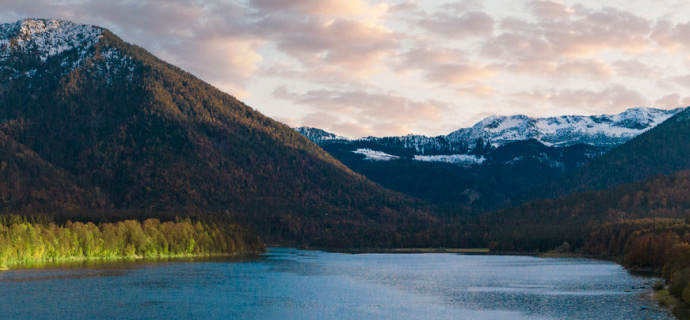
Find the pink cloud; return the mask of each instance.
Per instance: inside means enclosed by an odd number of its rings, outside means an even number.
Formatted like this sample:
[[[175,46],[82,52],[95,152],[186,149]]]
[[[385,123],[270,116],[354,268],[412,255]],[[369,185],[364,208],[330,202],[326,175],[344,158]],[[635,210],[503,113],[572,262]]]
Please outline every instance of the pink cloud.
[[[502,33],[483,44],[482,53],[489,57],[510,61],[537,60],[552,60],[558,58],[569,58],[588,57],[606,50],[614,50],[626,52],[638,52],[649,47],[650,43],[649,36],[652,30],[651,21],[632,13],[612,8],[605,8],[601,10],[593,10],[580,6],[575,6],[573,15],[569,19],[555,20],[542,20],[536,23],[530,23],[514,18],[506,19],[500,23]]]
[[[563,2],[559,1],[554,1],[550,0],[544,1],[538,0],[540,1],[532,1],[527,4],[527,8],[538,18],[551,20],[554,19],[562,19],[570,17],[574,13],[573,9],[567,7]]]
[[[367,128],[374,127],[383,132],[383,128],[396,128],[401,131],[404,127],[407,132],[403,132],[392,130],[384,132],[388,134],[403,134],[410,133],[409,129],[429,122],[440,121],[450,110],[450,106],[443,102],[431,100],[423,101],[416,101],[408,99],[395,93],[374,93],[362,91],[320,90],[311,90],[304,93],[295,93],[288,90],[286,86],[280,86],[274,90],[273,96],[279,99],[287,100],[300,105],[312,107],[315,112],[309,116],[301,119],[302,125],[324,124],[322,121],[326,115],[359,123],[361,132],[365,132]]]
[[[619,85],[615,85],[610,87],[599,90],[579,89],[570,89],[558,90],[554,89],[544,90],[535,90],[517,93],[512,96],[517,99],[524,102],[529,102],[547,104],[552,107],[560,108],[583,109],[596,113],[607,112],[619,112],[629,108],[649,105],[649,101],[638,92]]]
[[[467,53],[458,49],[439,48],[435,49],[426,47],[428,48],[414,48],[400,55],[397,67],[397,71],[417,71],[421,72],[426,80],[437,83],[451,85],[464,84],[491,77],[497,72],[493,67],[471,62],[467,57]]]
[[[661,108],[672,109],[670,108],[685,107],[690,106],[690,96],[682,96],[677,93],[673,93],[663,96],[662,98],[658,99],[654,102],[654,106]]]
[[[287,11],[291,10],[300,11],[305,14],[310,14],[336,16],[342,16],[361,15],[366,13],[370,6],[367,2],[360,0],[278,0],[250,0],[251,5],[262,10],[274,12],[279,11]]]

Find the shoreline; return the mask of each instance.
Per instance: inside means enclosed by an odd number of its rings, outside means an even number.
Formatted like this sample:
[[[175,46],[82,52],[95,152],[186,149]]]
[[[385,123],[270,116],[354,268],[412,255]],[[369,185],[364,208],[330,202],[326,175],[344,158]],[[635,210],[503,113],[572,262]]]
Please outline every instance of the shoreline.
[[[30,260],[6,262],[0,268],[0,272],[11,270],[17,270],[66,265],[70,264],[85,263],[105,263],[128,262],[160,262],[190,259],[210,259],[219,258],[238,259],[254,257],[266,252],[266,250],[258,250],[254,251],[244,251],[232,253],[202,254],[181,254],[173,255],[151,256],[111,257],[65,257],[45,259],[34,259]]]

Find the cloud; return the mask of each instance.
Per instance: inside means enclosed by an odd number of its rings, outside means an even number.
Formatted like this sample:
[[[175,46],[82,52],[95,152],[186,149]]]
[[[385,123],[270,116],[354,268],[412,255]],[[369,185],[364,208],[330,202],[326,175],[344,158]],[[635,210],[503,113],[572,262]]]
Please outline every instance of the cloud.
[[[473,11],[480,10],[484,8],[484,0],[462,0],[460,1],[456,1],[447,3],[440,6],[441,11],[449,11],[457,13],[461,13],[469,11]]]
[[[638,60],[617,60],[612,63],[613,69],[614,67],[616,73],[624,77],[631,78],[633,77],[642,79],[649,80],[655,79],[663,76],[663,72],[657,68],[653,68],[642,62]]]
[[[666,20],[659,20],[654,27],[651,37],[661,48],[674,52],[680,50],[690,48],[690,22],[682,23],[676,23]]]
[[[427,69],[426,72],[426,79],[435,82],[449,84],[466,84],[478,80],[491,77],[496,73],[491,67],[469,64],[439,64]]]
[[[686,96],[684,97],[677,93],[673,93],[663,96],[662,98],[658,99],[654,102],[654,106],[661,108],[670,108],[685,107],[690,106],[690,97]]]
[[[496,90],[490,86],[484,85],[472,85],[457,89],[456,92],[459,95],[477,96],[482,97],[488,97],[495,94]]]
[[[449,14],[445,12],[440,12],[433,15],[420,19],[418,25],[437,35],[449,38],[462,38],[472,36],[490,36],[493,31],[494,19],[490,16],[481,12],[469,12],[460,16],[453,14]]]
[[[467,53],[461,50],[444,48],[427,48],[414,48],[400,55],[396,69],[403,72],[408,71],[414,71],[421,72],[426,80],[441,84],[450,85],[467,84],[479,80],[491,77],[497,72],[493,67],[472,62],[467,57]]]
[[[673,78],[674,82],[677,84],[687,88],[690,88],[690,75],[683,75],[685,76],[680,76]]]
[[[532,1],[527,4],[528,10],[535,16],[541,19],[550,20],[560,19],[564,19],[569,17],[575,12],[572,8],[568,8],[563,2],[559,1]]]
[[[352,20],[336,20],[334,21],[312,21],[296,26],[287,26],[274,32],[278,49],[287,53],[298,60],[302,65],[308,68],[318,68],[323,65],[333,66],[341,69],[343,73],[354,75],[363,76],[370,74],[386,55],[393,54],[399,45],[397,37],[392,31],[383,27]]]
[[[350,132],[354,132],[351,124],[358,124],[360,133],[375,127],[379,131],[389,135],[395,135],[411,133],[410,128],[429,122],[440,121],[450,110],[450,106],[443,102],[431,100],[423,101],[410,100],[396,93],[389,92],[383,93],[360,91],[322,90],[310,90],[304,93],[296,93],[289,91],[286,86],[279,86],[273,91],[273,96],[299,105],[308,106],[317,111],[301,119],[302,125],[312,126],[319,123],[325,128],[334,126],[325,125],[324,119],[331,123],[336,123],[332,117],[344,120],[340,123],[350,123]],[[339,130],[338,134],[347,134]]]
[[[596,59],[564,59],[553,61],[531,60],[523,61],[519,63],[509,64],[503,66],[504,70],[526,75],[534,75],[543,76],[551,78],[574,78],[572,77],[586,78],[594,80],[604,80],[616,75],[616,70],[602,60]]]
[[[551,60],[561,58],[578,58],[589,57],[606,50],[613,50],[625,52],[639,52],[648,48],[650,44],[649,36],[652,29],[651,21],[629,12],[608,7],[600,10],[594,10],[581,6],[575,6],[571,18],[558,20],[540,20],[534,24],[515,18],[504,19],[500,24],[502,32],[497,36],[487,41],[482,47],[482,53],[486,56],[507,61],[518,61]]]
[[[333,16],[353,16],[366,14],[370,7],[367,2],[359,0],[282,0],[278,1],[272,0],[251,0],[250,2],[253,7],[266,11],[276,12],[279,11],[298,11],[304,14],[311,14]]]
[[[300,66],[301,71],[313,75],[324,74],[342,79],[362,79],[385,70],[384,58],[393,55],[400,46],[402,35],[384,26],[381,20],[388,12],[390,6],[385,3],[370,5],[362,1],[326,0],[314,1],[308,0],[270,1],[255,0],[251,2],[256,13],[255,24],[263,38],[271,41],[277,50],[288,55]]]
[[[579,89],[571,89],[557,90],[553,89],[543,90],[534,90],[526,92],[515,93],[513,97],[522,102],[529,102],[545,104],[551,107],[586,110],[596,113],[609,113],[618,112],[630,108],[649,105],[649,101],[638,92],[619,85],[615,85],[610,87],[599,90]]]

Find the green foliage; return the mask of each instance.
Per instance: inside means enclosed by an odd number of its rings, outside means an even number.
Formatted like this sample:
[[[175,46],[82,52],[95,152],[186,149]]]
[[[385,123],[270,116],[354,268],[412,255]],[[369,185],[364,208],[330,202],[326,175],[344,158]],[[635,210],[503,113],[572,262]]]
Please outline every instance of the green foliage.
[[[148,219],[142,222],[131,220],[101,224],[74,222],[69,221],[63,225],[58,225],[52,222],[46,223],[33,222],[18,216],[4,216],[0,224],[0,265],[47,261],[78,259],[153,258],[187,256],[234,255],[264,251],[262,242],[246,230],[234,224],[227,224],[194,222],[189,219],[162,222],[157,219]]]

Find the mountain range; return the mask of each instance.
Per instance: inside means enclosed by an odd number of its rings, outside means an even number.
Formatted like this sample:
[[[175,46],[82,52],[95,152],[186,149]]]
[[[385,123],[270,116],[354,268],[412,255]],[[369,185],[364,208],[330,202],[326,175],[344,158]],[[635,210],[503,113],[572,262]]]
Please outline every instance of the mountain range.
[[[489,117],[468,128],[463,128],[446,135],[431,137],[416,135],[394,137],[349,139],[315,128],[301,127],[296,130],[326,150],[349,167],[386,187],[442,205],[456,207],[460,205],[471,206],[484,211],[489,211],[521,203],[544,192],[534,193],[543,185],[575,169],[656,126],[685,109],[664,110],[649,108],[633,108],[616,115],[570,116],[543,118],[532,118],[522,115]]]

